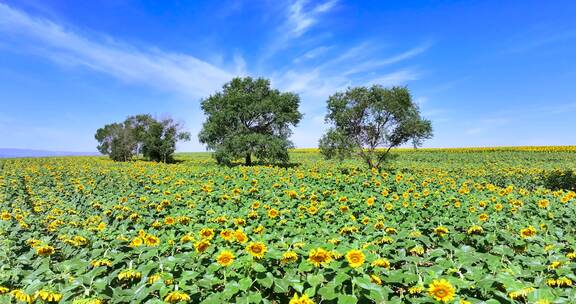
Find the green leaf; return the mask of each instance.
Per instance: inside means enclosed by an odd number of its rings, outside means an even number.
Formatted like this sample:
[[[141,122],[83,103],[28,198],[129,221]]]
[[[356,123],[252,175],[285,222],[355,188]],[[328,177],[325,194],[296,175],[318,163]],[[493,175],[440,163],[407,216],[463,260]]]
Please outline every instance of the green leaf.
[[[338,294],[338,304],[356,304],[358,300],[356,296],[352,295],[344,295],[340,294],[339,296]]]
[[[283,278],[276,278],[274,281],[275,286],[274,291],[278,293],[287,293],[289,290],[289,281]]]
[[[322,274],[318,274],[314,275],[310,274],[307,277],[307,281],[310,285],[314,287],[320,284],[325,281],[324,277]]]
[[[248,290],[251,286],[252,286],[253,282],[251,278],[246,277],[246,278],[241,279],[238,283],[239,283],[239,288],[244,291]]]
[[[265,272],[266,270],[266,269],[262,264],[258,263],[254,263],[252,266],[252,269],[257,272],[262,273],[260,272]]]
[[[257,278],[257,282],[264,287],[269,288],[272,286],[274,277],[272,275],[269,271],[268,273],[266,273],[264,277],[260,278]]]
[[[333,283],[329,283],[322,287],[318,290],[318,294],[322,296],[322,299],[328,300],[332,300],[336,298],[338,295],[335,291],[335,286]]]

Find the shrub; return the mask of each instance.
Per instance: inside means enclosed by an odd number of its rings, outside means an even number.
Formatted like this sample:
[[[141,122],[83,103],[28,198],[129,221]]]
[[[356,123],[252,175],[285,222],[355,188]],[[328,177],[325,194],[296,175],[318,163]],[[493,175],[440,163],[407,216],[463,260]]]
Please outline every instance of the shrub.
[[[554,190],[571,190],[576,191],[576,175],[573,170],[569,169],[563,170],[556,170],[548,173],[545,177],[544,183],[545,187]]]

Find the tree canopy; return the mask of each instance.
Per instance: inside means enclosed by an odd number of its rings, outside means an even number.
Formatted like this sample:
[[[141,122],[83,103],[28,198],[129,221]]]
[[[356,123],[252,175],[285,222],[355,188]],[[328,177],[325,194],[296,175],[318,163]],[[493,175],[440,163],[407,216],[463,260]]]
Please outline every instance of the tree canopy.
[[[95,135],[95,139],[100,143],[97,147],[99,152],[105,155],[109,155],[110,158],[115,161],[130,161],[134,155],[138,145],[137,140],[135,139],[131,130],[124,122],[120,123],[114,123],[106,125],[102,128],[98,129]]]
[[[97,130],[95,137],[99,144],[97,148],[102,154],[111,156],[109,157],[116,161],[129,161],[136,155],[141,155],[147,159],[159,162],[169,162],[173,160],[172,156],[176,148],[176,142],[183,140],[185,141],[190,140],[190,133],[181,131],[182,124],[175,122],[170,118],[166,118],[158,120],[147,113],[128,117],[124,122],[108,124]]]
[[[291,128],[297,125],[303,116],[298,109],[300,101],[298,95],[271,88],[268,80],[262,78],[254,79],[250,77],[236,78],[223,86],[223,90],[203,100],[201,104],[202,109],[207,117],[199,136],[200,142],[206,144],[209,149],[214,151],[214,156],[218,163],[228,164],[237,159],[243,158],[246,165],[251,165],[253,156],[264,162],[278,162],[285,163],[289,161],[288,150],[293,145],[289,139]]]
[[[327,158],[337,157],[342,159],[356,154],[362,158],[370,168],[379,168],[388,157],[390,149],[411,141],[414,147],[420,146],[424,139],[432,138],[432,131],[431,122],[421,117],[418,106],[413,102],[410,92],[406,87],[383,88],[382,86],[375,85],[371,87],[359,87],[351,88],[344,92],[340,92],[330,96],[327,102],[328,112],[325,119],[331,126],[320,140],[319,144],[321,153]]]

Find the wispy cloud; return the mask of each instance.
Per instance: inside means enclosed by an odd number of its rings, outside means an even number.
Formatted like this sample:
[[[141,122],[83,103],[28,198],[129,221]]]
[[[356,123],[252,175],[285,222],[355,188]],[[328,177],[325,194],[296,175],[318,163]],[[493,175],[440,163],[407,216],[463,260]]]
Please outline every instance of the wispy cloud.
[[[374,78],[367,83],[371,85],[376,84],[381,85],[385,87],[388,86],[401,85],[405,84],[409,81],[416,80],[420,78],[421,73],[415,71],[410,69],[403,69],[397,71],[382,75],[382,76]]]
[[[431,45],[427,43],[395,52],[383,52],[382,42],[372,44],[369,40],[346,46],[329,40],[326,31],[312,33],[313,26],[320,25],[323,16],[334,9],[338,2],[334,0],[318,3],[296,0],[285,8],[285,14],[280,26],[272,31],[279,35],[266,42],[266,50],[257,55],[261,61],[269,60],[285,48],[291,48],[279,62],[286,62],[286,66],[279,66],[275,60],[272,67],[261,67],[257,63],[246,61],[242,50],[234,50],[230,55],[214,50],[215,57],[208,60],[191,55],[173,52],[150,46],[136,46],[106,35],[84,31],[44,18],[32,15],[0,3],[0,36],[9,43],[15,43],[17,47],[12,48],[12,52],[24,52],[44,57],[61,65],[86,68],[126,82],[153,88],[195,99],[207,96],[220,89],[222,85],[236,75],[250,75],[257,70],[259,76],[270,78],[274,87],[300,94],[302,99],[301,111],[313,119],[294,131],[296,144],[300,146],[314,146],[324,127],[322,120],[326,98],[332,94],[352,86],[378,84],[385,86],[400,85],[419,79],[423,73],[417,69],[395,66],[390,69],[393,64],[403,63],[427,51]],[[201,117],[188,127],[199,130]]]
[[[32,16],[0,3],[0,31],[8,34],[17,36],[19,42],[26,50],[48,58],[62,64],[81,66],[106,74],[130,83],[137,83],[158,88],[196,98],[210,94],[231,78],[234,74],[193,56],[182,54],[166,52],[156,49],[142,49],[128,45],[109,37],[95,38],[89,38],[52,21]],[[242,60],[237,60],[242,71]]]
[[[334,8],[338,1],[334,0],[325,1],[318,4],[309,4],[307,0],[295,0],[288,5],[285,9],[285,17],[278,27],[275,31],[273,41],[269,42],[264,52],[261,57],[259,65],[263,64],[268,60],[273,57],[279,52],[291,47],[293,41],[300,38],[310,30],[313,25],[317,24],[322,16]]]
[[[401,62],[414,57],[423,53],[429,49],[431,45],[430,43],[427,43],[416,47],[388,58],[368,60],[360,64],[356,65],[352,68],[344,72],[345,75],[349,75],[359,73],[397,63]]]
[[[310,27],[316,23],[318,18],[320,15],[329,11],[337,4],[337,0],[332,0],[324,2],[314,6],[307,5],[309,1],[305,0],[297,0],[289,6],[289,13],[285,27],[293,38],[301,37]]]
[[[314,48],[306,52],[300,56],[295,58],[292,62],[295,63],[299,63],[314,59],[324,54],[332,48],[328,46],[320,46],[315,48]]]

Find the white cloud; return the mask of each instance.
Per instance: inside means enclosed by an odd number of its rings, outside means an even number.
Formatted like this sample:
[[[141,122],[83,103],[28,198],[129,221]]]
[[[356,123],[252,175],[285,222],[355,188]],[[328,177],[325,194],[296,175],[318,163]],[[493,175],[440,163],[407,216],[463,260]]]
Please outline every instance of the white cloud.
[[[27,50],[43,56],[62,64],[81,66],[109,75],[127,82],[147,85],[187,96],[196,98],[207,95],[220,88],[222,84],[232,78],[233,74],[195,57],[182,54],[165,52],[155,49],[139,49],[108,37],[104,39],[89,38],[48,20],[31,16],[0,3],[0,31],[17,36],[20,42],[24,41]]]
[[[235,74],[237,75],[241,75],[243,76],[248,74],[247,69],[247,65],[245,60],[239,53],[235,54],[233,58],[235,66]]]
[[[294,63],[298,63],[313,59],[318,57],[323,54],[325,54],[329,49],[330,51],[331,47],[325,46],[320,46],[306,52],[302,55],[298,57],[293,60]]]
[[[310,27],[316,23],[318,16],[329,11],[334,7],[337,2],[336,0],[327,1],[311,8],[307,10],[306,5],[308,1],[304,0],[298,0],[291,4],[288,11],[289,12],[286,27],[289,31],[292,37],[295,38],[299,37],[305,33]]]
[[[348,70],[344,72],[344,75],[350,75],[360,73],[396,63],[409,59],[423,53],[430,48],[430,44],[426,44],[411,49],[394,56],[388,58],[380,59],[369,60],[355,66]]]
[[[3,31],[7,38],[14,36],[18,46],[15,51],[33,53],[63,65],[88,68],[126,82],[154,88],[196,99],[212,94],[235,75],[251,75],[248,66],[240,50],[233,53],[231,62],[218,61],[218,51],[211,62],[192,56],[149,47],[137,47],[110,37],[84,33],[46,19],[32,16],[0,3],[0,35]],[[293,64],[287,67],[275,66],[271,69],[262,69],[258,76],[269,77],[273,86],[282,90],[299,93],[302,99],[301,110],[309,119],[294,131],[294,142],[299,146],[314,146],[324,129],[323,116],[325,102],[329,95],[352,86],[378,84],[385,86],[400,85],[420,78],[421,73],[417,70],[398,67],[395,71],[383,71],[385,66],[406,61],[426,51],[431,45],[423,44],[392,56],[384,57],[379,50],[383,45],[365,42],[346,48],[332,44],[326,46],[314,40],[298,58],[285,58]],[[276,52],[304,39],[303,35],[319,22],[322,15],[334,9],[338,1],[325,1],[319,4],[297,0],[288,8],[277,38],[269,43],[265,52],[259,56],[264,61]],[[198,115],[188,127],[194,132],[200,131],[201,111],[197,110],[187,116]],[[182,145],[197,150],[200,145],[196,141]],[[228,53],[219,58],[230,58]]]
[[[308,0],[296,0],[289,5],[286,9],[285,19],[276,30],[275,37],[267,46],[264,53],[260,57],[260,66],[269,59],[275,56],[278,52],[291,47],[293,42],[309,31],[311,27],[317,23],[322,15],[325,14],[335,7],[337,0],[332,0],[321,3],[314,6],[308,5]]]
[[[403,69],[380,76],[372,79],[368,81],[368,85],[380,85],[385,87],[399,85],[403,85],[410,81],[417,80],[420,78],[420,73],[414,71],[409,69]]]

